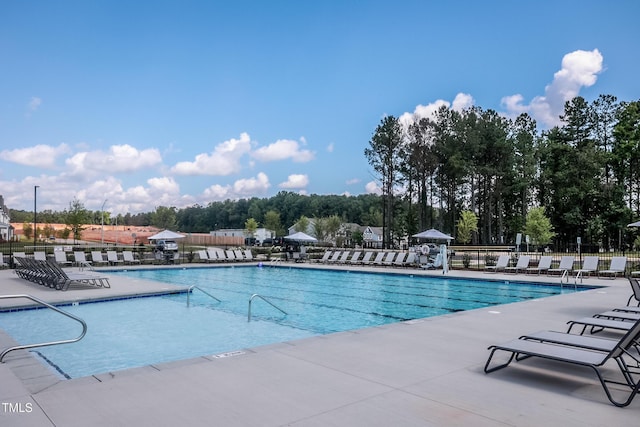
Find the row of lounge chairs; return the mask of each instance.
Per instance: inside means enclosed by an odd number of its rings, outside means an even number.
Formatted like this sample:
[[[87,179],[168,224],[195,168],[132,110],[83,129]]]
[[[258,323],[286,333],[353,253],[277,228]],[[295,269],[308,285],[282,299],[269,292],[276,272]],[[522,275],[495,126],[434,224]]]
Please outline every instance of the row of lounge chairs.
[[[134,264],[138,264],[142,262],[135,257],[132,251],[126,250],[121,252],[122,259],[115,250],[108,250],[105,254],[100,251],[91,251],[91,259],[88,259],[84,251],[74,251],[73,256],[73,260],[70,260],[67,253],[63,251],[54,251],[54,259],[57,264],[64,267],[74,265],[81,267],[87,267],[103,265]],[[35,251],[32,259],[39,261],[47,261],[49,259],[44,251]],[[24,252],[13,252],[14,259],[19,258],[28,258]],[[0,252],[0,259],[2,259],[2,255]]]
[[[587,367],[594,371],[610,402],[619,407],[628,406],[640,390],[640,380],[634,379],[634,375],[639,375],[640,357],[638,352],[640,345],[640,307],[629,306],[633,297],[640,303],[640,285],[637,279],[629,278],[633,293],[626,306],[568,322],[569,326],[567,332],[541,331],[523,335],[516,339],[503,344],[489,346],[490,353],[484,368],[486,374],[508,367],[514,360],[518,362],[531,358],[539,358],[562,363]],[[611,379],[605,378],[601,369],[608,361],[615,361],[621,375],[621,379]],[[613,395],[610,384],[622,385],[630,393],[621,400]],[[618,339],[602,338],[592,334],[605,329],[622,333]],[[494,362],[495,353],[506,353],[506,361]],[[574,326],[582,327],[580,334],[571,333]],[[592,335],[584,335],[588,329]],[[622,391],[615,391],[617,396]]]
[[[110,285],[108,277],[85,273],[69,273],[64,270],[55,262],[48,260],[38,260],[33,258],[19,257],[15,256],[16,266],[15,272],[19,277],[34,283],[51,288],[64,291],[68,289],[70,285],[75,284],[109,288]]]
[[[593,274],[613,278],[617,277],[618,274],[624,275],[626,268],[627,258],[623,256],[612,257],[609,269],[603,270],[598,270],[599,262],[599,256],[585,256],[583,262],[582,268],[574,269],[575,256],[562,256],[559,266],[552,269],[553,256],[541,256],[537,266],[530,266],[531,257],[528,255],[521,255],[518,260],[515,266],[508,266],[511,259],[510,255],[500,255],[495,265],[491,266],[486,266],[485,270],[494,272],[529,273],[541,274],[541,273],[566,275],[572,272],[576,274],[576,280],[585,276]]]
[[[247,262],[255,260],[250,249],[242,250],[225,250],[218,248],[208,248],[210,249],[196,251],[201,262]]]
[[[326,250],[319,262],[329,264],[371,265],[376,266],[388,266],[405,267],[417,264],[417,257],[415,252],[398,252],[394,251],[384,252],[380,252],[366,251],[363,256],[361,251],[356,251],[352,252],[348,250],[344,251],[336,250]],[[374,253],[376,254],[374,258]]]

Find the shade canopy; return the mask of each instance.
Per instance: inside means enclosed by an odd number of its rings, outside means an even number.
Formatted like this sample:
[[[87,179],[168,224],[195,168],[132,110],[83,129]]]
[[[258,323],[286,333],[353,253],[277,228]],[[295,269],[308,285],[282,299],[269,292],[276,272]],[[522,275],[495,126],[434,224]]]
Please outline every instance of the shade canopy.
[[[430,229],[414,235],[412,237],[425,239],[444,240],[451,240],[454,238],[435,229]]]
[[[628,227],[640,227],[640,221],[639,221],[632,223],[628,224]]]
[[[298,232],[291,235],[285,236],[284,239],[287,240],[302,242],[317,242],[317,239],[302,232]]]
[[[148,237],[149,240],[160,240],[173,239],[177,239],[184,238],[185,236],[177,233],[170,230],[163,230],[163,231],[156,234]]]

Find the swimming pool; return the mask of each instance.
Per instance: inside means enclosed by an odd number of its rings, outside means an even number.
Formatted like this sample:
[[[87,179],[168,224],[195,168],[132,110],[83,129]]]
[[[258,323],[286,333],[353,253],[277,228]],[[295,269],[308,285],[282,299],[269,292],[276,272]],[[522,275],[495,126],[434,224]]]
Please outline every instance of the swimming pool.
[[[483,281],[393,274],[280,267],[274,268],[235,267],[120,271],[112,274],[158,281],[179,285],[195,285],[218,298],[219,302],[199,290],[194,290],[187,308],[186,295],[172,295],[66,306],[65,310],[85,320],[89,326],[86,338],[75,344],[40,348],[37,352],[65,376],[72,378],[127,368],[226,352],[334,332],[374,326],[566,293],[574,292],[573,288],[562,289],[558,286],[500,281]],[[49,310],[26,310],[0,313],[0,326],[21,343],[26,343],[68,338],[80,333],[80,325]],[[286,315],[259,299],[253,300],[251,322],[247,321],[249,297],[257,293],[284,311]]]

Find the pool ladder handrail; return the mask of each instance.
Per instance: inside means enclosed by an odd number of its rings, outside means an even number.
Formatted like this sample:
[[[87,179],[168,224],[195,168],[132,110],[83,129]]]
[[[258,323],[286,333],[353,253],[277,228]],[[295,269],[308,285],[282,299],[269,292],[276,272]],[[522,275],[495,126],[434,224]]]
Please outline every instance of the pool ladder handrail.
[[[221,300],[199,287],[195,285],[193,285],[188,288],[187,293],[187,307],[191,306],[190,305],[190,293],[191,295],[193,289],[197,289],[199,290],[211,298],[212,298],[218,302],[221,302]]]
[[[0,299],[25,298],[55,311],[78,322],[82,325],[82,332],[78,337],[73,339],[61,340],[39,343],[13,346],[7,348],[0,353],[0,363],[4,363],[3,360],[6,354],[12,351],[17,350],[28,349],[76,342],[80,340],[86,335],[87,329],[87,325],[84,320],[72,314],[58,308],[48,303],[30,295],[24,294],[18,294],[16,295],[0,295]]]
[[[564,270],[560,279],[561,289],[563,288],[563,284],[565,277],[566,279],[567,284],[569,284],[569,272],[568,270]],[[574,283],[574,288],[577,292],[577,276],[576,279]]]
[[[259,298],[266,302],[270,305],[278,310],[287,316],[287,312],[278,307],[264,297],[258,294],[254,294],[250,297],[248,305],[248,322],[252,321],[251,320],[251,312],[252,302],[254,298]]]

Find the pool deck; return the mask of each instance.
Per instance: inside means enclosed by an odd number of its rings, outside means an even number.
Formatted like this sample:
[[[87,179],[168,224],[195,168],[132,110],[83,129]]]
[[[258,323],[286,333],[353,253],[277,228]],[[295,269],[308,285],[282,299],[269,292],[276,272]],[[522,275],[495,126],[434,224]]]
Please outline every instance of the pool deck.
[[[588,278],[584,284],[605,286],[598,289],[418,320],[276,344],[234,352],[63,381],[26,351],[11,352],[0,366],[0,426],[111,426],[115,425],[258,426],[584,426],[637,425],[640,414],[640,397],[625,409],[611,406],[591,369],[560,365],[547,361],[530,359],[486,376],[483,371],[490,345],[508,341],[528,332],[546,329],[565,331],[567,321],[625,305],[631,292],[628,280]],[[10,269],[0,271],[0,295],[29,294],[46,301],[58,303],[125,295],[163,292],[167,285],[117,276],[111,279],[111,289],[76,289],[61,293],[19,279]],[[558,277],[486,273],[452,270],[448,276],[517,281],[559,281]],[[442,275],[438,272],[416,270],[355,267],[360,270]],[[0,349],[10,346],[11,339],[0,329]],[[302,264],[303,268],[327,268],[322,265]],[[0,301],[0,307],[6,306],[8,300]]]

